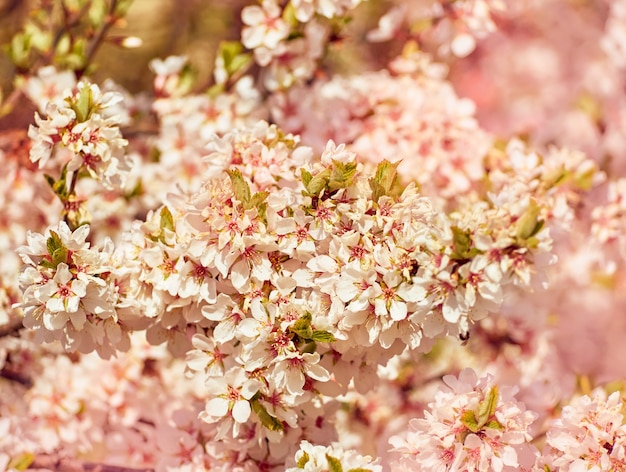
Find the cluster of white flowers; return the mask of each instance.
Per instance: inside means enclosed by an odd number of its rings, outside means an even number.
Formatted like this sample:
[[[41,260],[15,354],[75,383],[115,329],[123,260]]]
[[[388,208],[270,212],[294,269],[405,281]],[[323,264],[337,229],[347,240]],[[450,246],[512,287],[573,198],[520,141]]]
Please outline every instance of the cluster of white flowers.
[[[615,0],[610,3],[610,13],[606,24],[604,36],[601,41],[601,46],[614,64],[621,68],[626,67],[626,3],[622,0]]]
[[[395,436],[390,439],[390,443],[402,456],[392,470],[438,470],[491,471],[497,472],[520,470],[528,470],[534,465],[538,452],[529,442],[532,438],[529,427],[537,416],[514,399],[515,390],[497,387],[490,376],[480,378],[470,369],[466,369],[457,377],[448,374],[443,379],[447,387],[439,390],[422,419],[410,420],[410,428],[405,437]]]
[[[433,62],[428,54],[408,48],[403,56],[394,61],[393,70],[384,70],[347,77],[337,76],[328,81],[318,80],[311,86],[294,87],[283,94],[275,94],[270,102],[272,117],[284,129],[301,135],[303,141],[321,151],[329,139],[343,143],[365,161],[376,164],[382,160],[401,161],[398,170],[406,181],[414,180],[420,185],[422,192],[432,197],[449,199],[462,196],[475,189],[485,174],[483,160],[492,145],[493,138],[480,128],[474,116],[474,105],[470,100],[459,98],[445,78],[447,69],[444,65]]]
[[[583,395],[564,407],[560,418],[554,421],[547,433],[546,446],[543,452],[542,460],[547,470],[626,471],[626,427],[624,423],[625,406],[619,391],[608,395],[603,389],[597,389],[590,396]]]
[[[55,96],[45,107],[45,118],[35,113],[35,125],[30,126],[28,133],[33,142],[30,154],[31,162],[38,162],[40,168],[46,165],[58,149],[66,150],[68,172],[87,171],[94,178],[100,181],[108,188],[121,188],[124,184],[126,175],[130,170],[130,163],[125,154],[126,140],[122,137],[119,127],[124,118],[119,109],[115,106],[123,100],[123,96],[116,92],[102,92],[98,85],[80,81],[75,87],[64,90],[62,94]],[[43,73],[44,79],[49,73]]]
[[[27,244],[17,249],[25,265],[18,280],[23,293],[23,301],[18,305],[24,312],[24,326],[34,330],[38,341],[50,342],[57,340],[69,351],[89,352],[96,350],[104,357],[108,357],[118,350],[129,349],[128,333],[120,326],[116,310],[118,291],[109,275],[112,269],[112,245],[109,240],[102,248],[91,248],[88,241],[89,227],[85,225],[72,232],[64,221],[46,230],[46,235],[29,231],[27,238]]]
[[[186,356],[190,375],[201,377],[205,385],[206,407],[200,418],[217,427],[217,439],[254,457],[262,453],[268,438],[274,459],[294,453],[287,446],[327,428],[328,424],[317,425],[315,419],[326,415],[319,396],[334,397],[349,390],[352,380],[359,390],[366,389],[375,368],[406,348],[426,351],[435,339],[448,334],[466,336],[472,322],[499,308],[505,286],[512,283],[528,286],[536,255],[549,250],[549,234],[541,228],[537,210],[529,200],[508,209],[476,207],[470,218],[435,212],[428,199],[420,195],[415,186],[400,187],[396,166],[384,161],[370,177],[345,147],[329,141],[319,161],[313,161],[312,149],[298,145],[298,139],[262,122],[254,128],[216,136],[210,145],[203,189],[188,196],[171,196],[169,204],[150,214],[145,223],[137,223],[129,235],[125,263],[129,277],[122,303],[141,311],[151,324],[146,331],[150,343],[167,342],[173,353]]]
[[[452,54],[457,57],[465,57],[472,53],[476,47],[476,40],[484,37],[497,29],[493,17],[496,12],[504,10],[505,4],[504,0],[412,0],[408,1],[397,2],[379,21],[378,27],[368,33],[368,40],[373,41],[387,41],[394,38],[401,29],[405,28],[418,33],[426,33],[438,46],[439,53],[443,55]]]
[[[382,70],[342,77],[332,74],[332,46],[339,45],[349,16],[362,0],[255,0],[241,10],[241,42],[222,42],[217,53],[212,86],[200,94],[186,56],[152,60],[154,99],[134,98],[106,82],[100,87],[72,72],[46,67],[24,81],[22,91],[39,110],[30,129],[30,163],[13,148],[4,155],[0,130],[0,159],[8,159],[0,200],[0,227],[9,236],[0,243],[0,323],[15,321],[9,307],[24,311],[20,338],[9,322],[0,342],[0,469],[26,469],[36,455],[56,454],[165,471],[317,471],[448,470],[479,471],[626,470],[623,400],[599,390],[566,406],[560,420],[549,422],[574,390],[573,372],[620,356],[595,338],[621,345],[619,329],[602,338],[612,314],[590,317],[591,308],[616,306],[602,286],[593,297],[570,293],[595,278],[605,285],[622,283],[623,263],[615,261],[597,276],[598,260],[614,247],[626,254],[626,178],[611,180],[605,204],[597,204],[601,191],[582,197],[606,177],[583,153],[549,146],[539,152],[520,139],[497,140],[475,114],[493,99],[490,89],[476,105],[448,80],[448,66],[424,51],[465,58],[495,27],[504,0],[396,0],[370,40],[408,39],[401,55]],[[607,19],[597,51],[616,70],[623,66],[623,0],[599,9]],[[585,318],[599,325],[584,341],[589,348],[575,355],[559,345]],[[597,114],[598,133],[622,125],[618,115],[602,115],[593,100],[580,104]],[[482,53],[462,62],[447,56],[453,74],[482,79],[470,63]],[[590,234],[602,243],[588,249],[571,235]],[[54,175],[29,186],[36,165]],[[511,6],[507,14],[546,3],[532,0]],[[468,365],[498,376],[479,378],[471,369],[452,376]],[[540,433],[547,432],[543,455],[534,447]],[[503,35],[517,32],[502,15]],[[512,380],[522,389],[497,387]],[[21,302],[16,288],[19,257]],[[541,295],[551,274],[551,291]],[[550,317],[562,318],[557,330]],[[54,193],[65,208],[55,207]]]
[[[357,471],[382,472],[382,466],[373,461],[371,457],[359,455],[354,451],[343,449],[340,444],[334,444],[330,446],[315,446],[307,441],[302,441],[299,449],[295,456],[296,466],[288,468],[284,472],[324,472],[329,470],[334,471]]]
[[[626,219],[626,179],[622,178],[609,183],[608,187],[606,204],[598,206],[593,209],[592,215],[593,221],[591,229],[593,235],[602,243],[607,243],[616,242],[622,255],[626,253],[626,239],[625,235]]]
[[[241,15],[244,26],[242,30],[242,43],[245,47],[254,51],[255,62],[264,68],[264,84],[270,90],[275,90],[288,88],[297,83],[301,83],[311,77],[317,68],[317,63],[322,57],[327,43],[333,32],[328,20],[342,17],[361,3],[361,0],[293,0],[283,6],[276,0],[263,0],[260,5],[252,5],[244,8]]]

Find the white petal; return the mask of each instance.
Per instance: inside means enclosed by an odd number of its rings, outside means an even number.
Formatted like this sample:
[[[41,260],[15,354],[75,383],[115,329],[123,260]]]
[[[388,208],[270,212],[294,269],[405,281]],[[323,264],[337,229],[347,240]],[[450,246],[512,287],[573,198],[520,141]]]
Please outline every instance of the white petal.
[[[391,302],[390,313],[392,319],[397,321],[405,319],[407,315],[407,308],[405,303],[395,300]]]
[[[235,402],[232,411],[232,415],[235,421],[239,423],[245,423],[250,416],[251,412],[251,408],[249,402],[245,400],[239,400]]]
[[[307,263],[307,268],[313,271],[318,272],[324,272],[335,273],[338,267],[337,263],[334,259],[327,255],[321,255],[310,259]]]
[[[205,410],[210,416],[218,418],[224,417],[228,413],[229,409],[229,401],[224,398],[219,397],[211,399],[207,402]]]

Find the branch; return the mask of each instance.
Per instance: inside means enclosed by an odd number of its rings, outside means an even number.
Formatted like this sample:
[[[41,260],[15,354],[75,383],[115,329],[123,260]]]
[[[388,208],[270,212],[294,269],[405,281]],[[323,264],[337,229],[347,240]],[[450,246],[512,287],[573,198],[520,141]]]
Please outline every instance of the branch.
[[[0,325],[0,338],[6,336],[12,335],[17,333],[24,327],[22,321],[22,317],[18,317],[9,320],[9,322],[4,324],[5,325]]]
[[[69,472],[154,472],[154,468],[134,468],[83,461],[77,459],[65,458],[54,455],[49,455],[43,454],[37,456],[27,469],[31,471],[36,470],[40,471]]]
[[[107,17],[104,22],[96,33],[94,38],[91,40],[86,53],[85,61],[82,67],[76,71],[77,78],[80,78],[86,71],[105,38],[106,35],[119,19],[119,18],[115,13],[117,6],[118,0],[111,0]]]

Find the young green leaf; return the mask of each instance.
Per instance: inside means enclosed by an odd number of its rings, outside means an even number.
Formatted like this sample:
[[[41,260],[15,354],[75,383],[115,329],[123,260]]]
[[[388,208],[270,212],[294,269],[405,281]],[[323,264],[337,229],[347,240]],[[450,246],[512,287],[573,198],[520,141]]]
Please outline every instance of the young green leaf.
[[[302,182],[305,188],[308,188],[308,186],[312,178],[312,174],[305,169],[303,167],[301,170],[301,176]]]
[[[306,312],[296,320],[290,330],[301,338],[307,340],[312,339],[313,331],[311,326],[312,316],[310,313]]]
[[[76,115],[76,120],[79,122],[84,122],[88,120],[91,114],[93,105],[93,98],[91,88],[86,85],[82,87],[75,102],[70,98],[67,99],[71,107],[74,111]]]
[[[528,208],[525,212],[517,221],[517,227],[516,236],[521,240],[526,240],[536,235],[540,231],[544,224],[544,221],[539,219],[539,215],[541,210],[539,206],[534,199],[531,200]]]
[[[477,433],[480,429],[474,413],[472,410],[466,410],[461,417],[461,421],[467,428],[469,430],[474,433]]]
[[[328,184],[328,188],[332,191],[350,187],[353,183],[356,172],[357,166],[356,162],[352,162],[344,163],[340,161],[333,160],[333,165]]]
[[[378,164],[374,177],[369,179],[369,184],[373,193],[372,197],[375,202],[377,202],[381,196],[389,196],[396,197],[400,192],[400,186],[398,178],[397,169],[400,162],[392,163],[386,160],[385,160]]]
[[[257,208],[259,210],[265,206],[265,201],[270,194],[267,192],[256,192],[250,199],[247,203],[244,203],[244,208],[247,209]]]
[[[477,420],[479,429],[486,425],[487,423],[495,413],[497,407],[498,397],[498,386],[493,386],[489,391],[485,399],[480,402],[477,413],[478,415]]]
[[[8,465],[8,470],[14,470],[23,471],[28,469],[35,459],[35,455],[29,452],[25,452],[19,454],[11,459]]]
[[[326,453],[326,458],[328,462],[329,470],[329,472],[343,472],[343,468],[339,459],[336,458],[327,454]]]
[[[161,234],[163,234],[163,230],[166,229],[170,231],[174,232],[175,230],[174,220],[172,214],[167,206],[163,206],[160,212],[160,222]]]
[[[311,337],[306,339],[311,339],[312,341],[319,342],[334,342],[335,340],[334,335],[331,333],[327,331],[323,330],[313,330]]]
[[[55,231],[50,231],[50,236],[46,242],[48,253],[50,257],[52,266],[55,268],[61,263],[68,263],[68,249],[63,243],[59,235]]]
[[[270,415],[265,407],[260,403],[259,399],[251,399],[251,405],[253,410],[261,421],[262,425],[272,431],[283,431],[284,427],[282,423],[276,418]]]
[[[452,226],[453,238],[453,252],[451,257],[456,260],[463,260],[472,258],[480,252],[479,250],[472,246],[471,232],[468,230],[463,230],[457,226]]]
[[[303,451],[303,453],[296,465],[299,468],[303,469],[310,459],[310,457],[307,452]]]
[[[235,197],[245,208],[249,203],[251,199],[251,193],[250,188],[239,169],[233,169],[231,170],[227,170],[227,172],[231,181]]]
[[[311,178],[306,186],[306,189],[309,194],[313,196],[318,196],[321,192],[323,190],[327,188],[331,175],[331,169],[328,168],[316,175]]]

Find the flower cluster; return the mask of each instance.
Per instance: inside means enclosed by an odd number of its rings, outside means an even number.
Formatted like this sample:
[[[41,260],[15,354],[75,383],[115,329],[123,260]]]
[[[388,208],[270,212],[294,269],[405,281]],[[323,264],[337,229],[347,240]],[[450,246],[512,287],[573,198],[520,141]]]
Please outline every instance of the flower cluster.
[[[621,254],[626,254],[626,239],[624,238],[626,221],[626,179],[623,178],[609,183],[607,194],[607,203],[594,208],[592,214],[593,222],[591,230],[593,235],[602,243],[608,243],[616,241]]]
[[[624,404],[619,391],[608,395],[603,389],[596,389],[590,396],[583,395],[564,407],[560,418],[554,421],[547,433],[546,444],[542,458],[547,470],[582,470],[595,471],[606,470],[617,471],[626,469],[626,427],[624,423]]]
[[[255,457],[262,453],[267,438],[274,458],[294,453],[283,445],[316,433],[315,419],[326,410],[315,400],[321,394],[331,398],[348,391],[351,383],[364,392],[376,367],[405,349],[428,350],[434,340],[449,333],[467,337],[471,323],[498,309],[506,284],[529,286],[536,255],[547,252],[550,245],[548,232],[541,228],[539,209],[533,201],[519,202],[507,210],[507,203],[491,209],[477,205],[470,218],[437,212],[412,184],[402,189],[395,165],[384,160],[370,177],[345,147],[329,141],[318,162],[309,148],[298,145],[298,139],[262,122],[255,127],[216,137],[208,148],[206,182],[200,191],[186,196],[170,196],[170,204],[152,213],[128,235],[126,264],[137,277],[128,281],[134,288],[125,291],[123,303],[142,309],[151,322],[146,332],[150,343],[167,342],[174,355],[186,354],[190,375],[202,377],[207,403],[201,418],[218,429],[216,438]],[[480,218],[479,231],[469,229]]]
[[[395,436],[390,439],[391,445],[404,456],[394,465],[394,470],[456,470],[479,471],[510,471],[530,468],[534,464],[537,452],[531,444],[530,427],[536,416],[513,398],[515,391],[498,388],[489,376],[478,379],[473,370],[465,369],[457,378],[450,375],[443,377],[447,388],[440,390],[426,412],[424,419],[412,419],[406,437]]]
[[[286,89],[295,84],[302,83],[311,77],[317,68],[317,63],[323,56],[326,45],[337,31],[333,31],[334,26],[328,21],[340,19],[361,3],[361,0],[292,0],[282,7],[277,0],[263,0],[260,5],[247,6],[242,11],[241,17],[244,25],[241,35],[243,46],[254,51],[254,57],[257,64],[265,68],[264,84],[270,90]]]
[[[502,0],[439,0],[431,1],[413,0],[406,2],[397,2],[385,15],[380,18],[377,29],[370,31],[367,36],[370,41],[388,41],[406,30],[417,36],[423,36],[422,41],[433,42],[438,46],[438,54],[447,55],[451,53],[457,57],[463,58],[472,53],[476,47],[477,39],[481,39],[497,29],[493,18],[495,13],[504,10],[505,4]]]
[[[474,117],[474,104],[459,97],[445,80],[446,66],[432,62],[428,54],[407,47],[404,55],[396,60],[391,71],[385,70],[346,77],[338,76],[328,81],[319,80],[309,87],[295,87],[281,95],[275,95],[270,103],[273,120],[287,130],[301,135],[303,140],[317,149],[323,149],[328,139],[344,143],[364,160],[376,164],[382,160],[401,161],[398,170],[406,181],[417,181],[423,192],[435,198],[449,198],[465,194],[475,189],[485,174],[483,159],[492,145],[493,138],[481,129]]]
[[[129,163],[126,158],[124,148],[128,142],[122,137],[119,127],[123,119],[115,105],[124,98],[116,92],[102,92],[96,84],[81,81],[72,89],[67,89],[45,106],[45,118],[35,113],[35,124],[29,128],[29,136],[33,141],[30,156],[32,162],[38,162],[40,168],[46,165],[58,148],[66,150],[68,154],[67,171],[72,172],[86,170],[91,176],[110,188],[119,188],[123,186],[125,174],[129,172]]]
[[[327,470],[343,470],[350,471],[354,470],[376,472],[382,472],[382,466],[378,465],[368,456],[362,456],[353,451],[345,451],[338,443],[327,447],[321,446],[315,446],[307,441],[302,441],[300,447],[295,457],[297,465],[295,467],[287,468],[285,472],[297,472],[301,471],[310,472],[323,472]]]
[[[41,2],[6,49],[17,73],[9,94],[0,98],[0,159],[6,172],[0,178],[0,374],[0,470],[142,467],[159,472],[430,470],[494,471],[625,470],[623,410],[624,348],[626,290],[624,219],[626,130],[624,0],[525,0],[417,0],[364,3],[360,0],[252,0],[244,2],[183,2],[172,22],[203,9],[175,48],[180,55],[151,60],[152,93],[133,95],[109,80],[96,84],[96,59],[114,55],[96,53],[102,43],[125,47],[122,19],[131,2],[127,0]],[[228,40],[217,45],[211,77],[200,78],[211,65],[183,45],[185,36],[198,34],[217,15],[231,18]]]
[[[24,311],[24,325],[35,331],[38,340],[49,342],[57,340],[69,351],[90,352],[96,350],[107,358],[117,349],[126,350],[129,345],[128,333],[120,326],[116,310],[118,297],[117,290],[109,275],[112,268],[112,245],[108,244],[100,249],[91,248],[86,240],[89,232],[89,226],[82,226],[72,232],[65,222],[48,229],[45,235],[31,232],[27,236],[27,245],[17,249],[25,265],[19,280],[24,300],[18,305]]]
[[[200,189],[207,167],[203,157],[215,134],[222,135],[232,130],[252,126],[266,115],[260,104],[260,95],[254,87],[251,76],[245,76],[238,79],[225,90],[211,94],[190,94],[188,90],[189,83],[187,58],[178,56],[171,56],[164,60],[155,60],[150,63],[156,74],[154,85],[157,98],[151,106],[159,121],[159,135],[152,143],[158,153],[158,164],[146,169],[151,178],[144,179],[143,185],[147,192],[154,197],[154,206],[184,181],[186,191],[194,192]]]

